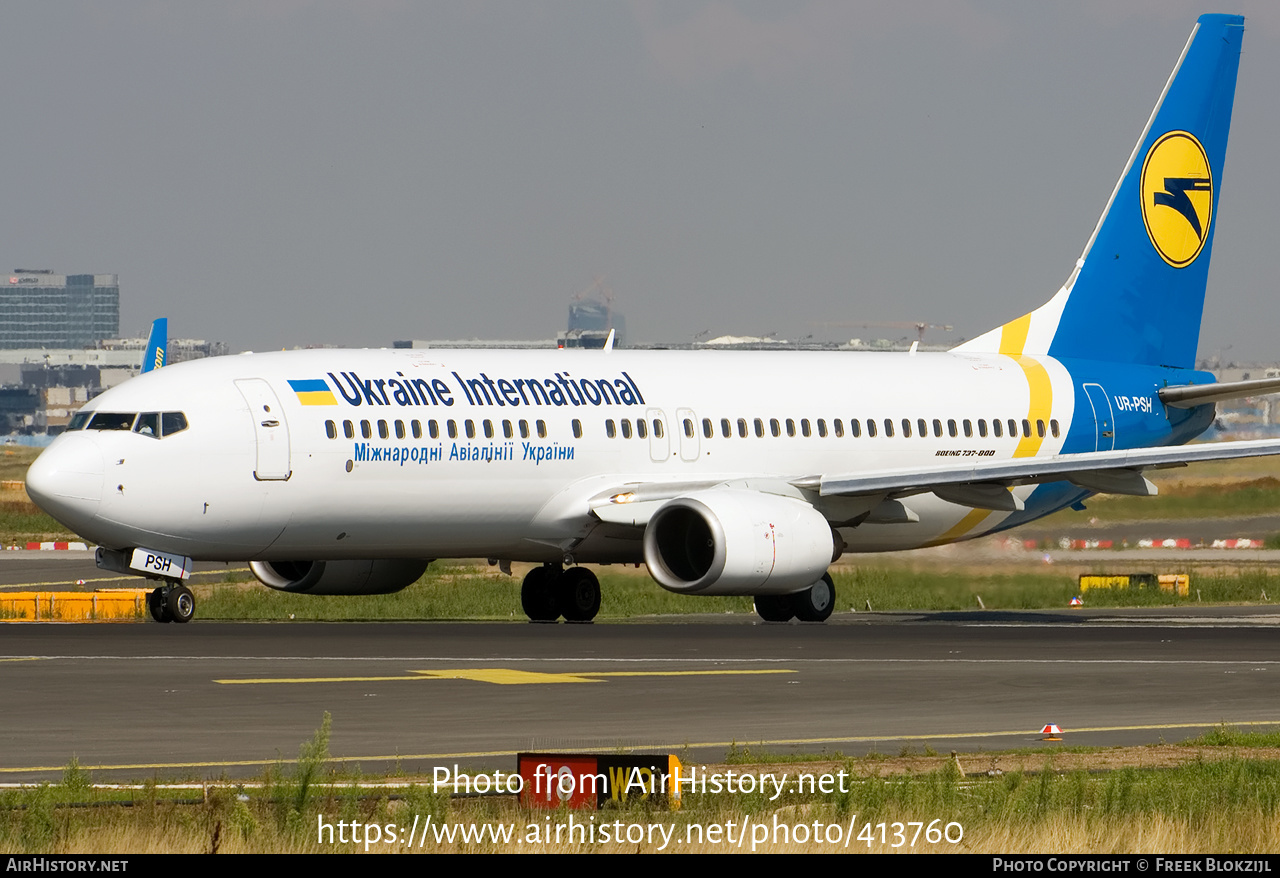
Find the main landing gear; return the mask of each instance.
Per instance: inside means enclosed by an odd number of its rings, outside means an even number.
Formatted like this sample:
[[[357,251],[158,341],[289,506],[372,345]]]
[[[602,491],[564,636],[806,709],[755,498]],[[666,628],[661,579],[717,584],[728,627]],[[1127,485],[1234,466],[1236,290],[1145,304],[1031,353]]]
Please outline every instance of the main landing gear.
[[[829,618],[834,608],[835,598],[834,584],[829,573],[824,573],[821,579],[805,590],[791,594],[773,595],[758,595],[754,597],[754,603],[757,614],[765,621],[776,622],[786,622],[794,617],[801,621],[822,622]]]
[[[593,620],[600,608],[601,596],[598,579],[591,570],[581,567],[573,567],[563,571],[556,565],[547,564],[531,569],[523,581],[521,591],[522,608],[532,622],[555,622],[561,615],[569,622],[588,622]]]
[[[193,618],[195,607],[194,595],[186,585],[170,583],[156,588],[147,595],[147,605],[149,613],[156,622],[166,623],[170,622],[187,623]]]

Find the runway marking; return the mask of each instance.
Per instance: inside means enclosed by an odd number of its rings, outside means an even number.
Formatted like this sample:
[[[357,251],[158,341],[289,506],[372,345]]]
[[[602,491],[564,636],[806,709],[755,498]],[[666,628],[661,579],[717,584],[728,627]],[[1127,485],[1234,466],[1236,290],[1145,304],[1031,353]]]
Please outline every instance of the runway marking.
[[[712,741],[696,742],[689,741],[628,744],[627,749],[637,752],[654,751],[671,751],[751,745],[764,747],[801,746],[858,743],[885,743],[897,741],[935,741],[982,738],[1026,736],[1039,741],[1039,731],[1032,729],[1016,730],[960,733],[946,732],[936,734],[884,735],[813,738]],[[279,765],[281,758],[262,760],[201,761],[157,763],[80,764],[82,770],[96,771],[182,769],[270,766]],[[517,750],[501,750],[442,752],[436,753],[353,756],[331,756],[331,762],[392,762],[448,760],[515,756]],[[1280,726],[1280,719],[1274,720],[1152,724],[1077,728],[1067,729],[1068,734],[1098,732],[1141,731],[1180,729],[1210,729],[1224,724],[1233,727]],[[0,767],[0,775],[30,772],[64,772],[66,765],[52,766]],[[614,753],[618,745],[573,747],[575,751],[587,753]]]
[[[797,673],[791,669],[738,670],[638,671],[551,673],[502,668],[472,668],[440,670],[412,670],[407,675],[336,677],[215,679],[216,683],[230,685],[255,684],[278,684],[407,681],[457,679],[503,685],[574,683],[599,683],[601,678],[638,677],[671,677],[739,675],[788,674]]]

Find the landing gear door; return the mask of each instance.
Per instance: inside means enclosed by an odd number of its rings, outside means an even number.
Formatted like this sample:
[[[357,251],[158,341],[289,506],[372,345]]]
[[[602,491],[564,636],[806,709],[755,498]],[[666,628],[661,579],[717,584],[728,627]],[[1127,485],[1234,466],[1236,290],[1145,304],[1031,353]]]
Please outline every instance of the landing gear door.
[[[235,384],[248,404],[250,415],[253,419],[256,442],[256,455],[255,478],[261,481],[272,480],[286,480],[291,476],[289,432],[284,413],[276,395],[266,380],[253,378],[236,380]]]
[[[1113,450],[1115,441],[1114,432],[1114,416],[1109,398],[1105,390],[1101,385],[1094,383],[1087,383],[1082,386],[1088,397],[1093,409],[1096,431],[1096,451]]]

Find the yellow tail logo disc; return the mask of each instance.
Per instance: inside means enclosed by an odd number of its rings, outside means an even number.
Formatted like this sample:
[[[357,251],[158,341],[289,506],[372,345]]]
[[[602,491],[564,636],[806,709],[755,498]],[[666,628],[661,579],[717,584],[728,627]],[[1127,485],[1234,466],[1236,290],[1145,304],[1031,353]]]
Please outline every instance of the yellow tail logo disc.
[[[1213,196],[1212,176],[1205,150],[1197,138],[1185,131],[1172,131],[1162,136],[1152,145],[1144,161],[1140,183],[1143,222],[1151,242],[1164,261],[1176,268],[1187,267],[1197,258],[1207,239],[1212,218]]]

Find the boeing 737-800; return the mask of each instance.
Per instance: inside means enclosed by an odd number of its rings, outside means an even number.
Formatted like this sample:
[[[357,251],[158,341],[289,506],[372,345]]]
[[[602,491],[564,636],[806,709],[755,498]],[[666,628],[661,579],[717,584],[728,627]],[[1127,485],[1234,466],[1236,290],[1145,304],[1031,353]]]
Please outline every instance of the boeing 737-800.
[[[65,525],[99,544],[99,565],[162,580],[151,601],[156,618],[187,621],[195,606],[184,580],[193,560],[244,560],[268,587],[315,594],[377,594],[398,591],[418,579],[431,559],[474,557],[537,563],[522,584],[524,609],[534,620],[591,620],[600,606],[599,581],[582,563],[644,563],[661,587],[688,595],[751,594],[765,620],[825,620],[835,593],[827,569],[842,553],[907,549],[974,538],[1077,505],[1093,493],[1153,494],[1143,469],[1280,452],[1278,440],[1183,446],[1213,422],[1216,400],[1280,389],[1280,380],[1222,385],[1194,366],[1243,32],[1239,16],[1207,15],[1200,18],[1086,246],[1061,290],[1044,306],[945,353],[578,351],[314,350],[244,355],[170,365],[117,386],[88,403],[29,470],[27,488],[34,501]]]

